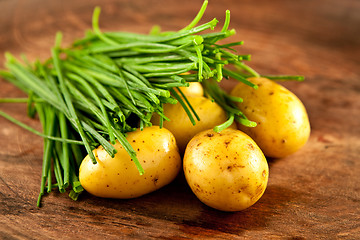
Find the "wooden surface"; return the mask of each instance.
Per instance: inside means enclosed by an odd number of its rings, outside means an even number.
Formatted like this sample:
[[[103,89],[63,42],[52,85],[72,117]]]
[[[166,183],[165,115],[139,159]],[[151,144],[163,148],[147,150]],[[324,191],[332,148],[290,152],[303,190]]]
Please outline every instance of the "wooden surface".
[[[285,83],[305,104],[311,121],[312,135],[307,145],[297,153],[282,159],[269,159],[270,175],[268,187],[263,197],[252,207],[242,212],[226,213],[213,210],[200,203],[192,193],[181,176],[170,185],[152,194],[134,200],[118,200],[100,199],[85,193],[75,202],[55,191],[43,199],[43,208],[36,208],[36,201],[40,185],[42,157],[42,140],[0,117],[0,239],[212,239],[360,239],[360,53],[360,2],[356,0],[298,0],[274,0],[270,1],[230,0],[220,1],[210,0],[204,21],[217,17],[222,23],[226,9],[230,9],[232,14],[231,27],[238,31],[233,41],[244,40],[245,44],[238,51],[252,54],[251,66],[263,74],[301,74],[307,76],[304,83]],[[147,33],[154,24],[160,24],[164,30],[177,30],[190,22],[203,2],[184,0],[137,1],[129,0],[111,1],[65,0],[61,1],[49,0],[0,0],[0,66],[4,61],[3,52],[9,51],[18,56],[24,52],[32,61],[36,58],[45,59],[50,56],[50,48],[53,44],[56,31],[62,30],[66,44],[83,35],[84,31],[90,27],[92,11],[95,5],[101,5],[103,10],[100,19],[102,30],[121,30]],[[0,109],[40,130],[39,121],[27,119],[24,104],[0,104]],[[22,92],[0,78],[0,97],[22,97]],[[234,84],[226,81],[225,86],[229,88]]]

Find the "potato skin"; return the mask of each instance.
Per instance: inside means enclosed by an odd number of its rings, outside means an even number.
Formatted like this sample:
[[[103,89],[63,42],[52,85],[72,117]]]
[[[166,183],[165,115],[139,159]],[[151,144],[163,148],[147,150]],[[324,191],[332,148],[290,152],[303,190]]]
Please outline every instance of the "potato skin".
[[[238,108],[251,120],[257,122],[257,126],[253,128],[248,127],[238,124],[238,128],[242,131],[246,133],[255,140],[266,156],[270,157],[279,158],[284,157],[293,153],[300,149],[307,141],[310,135],[310,125],[307,113],[304,106],[297,96],[282,86],[269,79],[263,78],[248,78],[251,82],[258,85],[258,89],[254,89],[244,84],[240,83],[231,91],[231,95],[243,98],[243,103],[237,103]]]
[[[226,112],[216,103],[207,98],[203,97],[194,97],[188,96],[187,98],[193,107],[200,118],[200,122],[195,119],[197,125],[192,125],[191,121],[183,108],[180,103],[174,104],[164,104],[164,113],[171,121],[164,121],[163,126],[167,129],[174,134],[181,154],[184,152],[187,144],[196,134],[200,132],[214,127],[225,122],[227,118]],[[155,114],[151,120],[154,125],[158,125],[160,121],[159,115]],[[236,128],[236,124],[231,127]]]
[[[217,133],[212,130],[204,131],[196,135],[189,143],[186,149],[183,164],[184,173],[187,181],[194,194],[205,204],[213,208],[224,211],[239,211],[248,208],[260,199],[266,189],[269,171],[267,162],[261,150],[251,138],[244,133],[238,130],[229,128]]]
[[[189,96],[198,97],[204,96],[204,90],[201,84],[202,83],[196,82],[190,82],[189,87],[179,87],[182,92],[185,96]]]
[[[114,145],[118,152],[113,159],[101,146],[93,151],[97,159],[97,164],[93,164],[89,156],[85,157],[80,166],[79,175],[80,181],[85,190],[94,195],[99,197],[112,198],[120,198],[122,199],[138,197],[156,190],[170,183],[177,175],[181,167],[181,160],[174,136],[166,129],[161,129],[157,126],[153,126],[144,129],[143,131],[138,130],[128,133],[127,139],[137,153],[137,157],[146,174],[140,175],[136,166],[128,154],[119,142]]]

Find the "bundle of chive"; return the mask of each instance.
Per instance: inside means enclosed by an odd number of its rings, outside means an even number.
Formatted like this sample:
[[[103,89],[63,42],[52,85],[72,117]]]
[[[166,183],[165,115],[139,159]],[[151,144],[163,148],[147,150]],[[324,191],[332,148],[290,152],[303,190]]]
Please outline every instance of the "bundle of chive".
[[[101,32],[98,24],[100,9],[95,7],[93,18],[93,29],[82,39],[75,41],[70,48],[60,48],[61,34],[57,33],[55,46],[51,51],[52,57],[43,63],[39,61],[22,63],[10,54],[6,52],[6,70],[0,72],[1,76],[29,95],[27,99],[1,99],[1,102],[19,102],[23,101],[28,103],[28,115],[33,118],[37,112],[43,127],[43,134],[0,111],[0,115],[28,130],[44,138],[44,149],[41,187],[37,203],[39,207],[43,194],[57,187],[62,194],[71,186],[69,196],[75,201],[83,190],[78,178],[78,171],[81,162],[87,152],[96,165],[96,159],[92,150],[101,144],[112,157],[116,152],[113,145],[117,139],[133,159],[141,175],[144,173],[133,149],[126,139],[126,133],[132,131],[138,127],[143,128],[151,125],[150,120],[153,114],[160,114],[161,122],[169,119],[163,114],[163,103],[181,103],[193,124],[199,119],[189,103],[178,87],[188,86],[190,82],[202,82],[206,94],[224,108],[228,114],[228,121],[214,129],[218,132],[231,125],[235,120],[249,127],[256,126],[254,122],[249,121],[237,108],[233,102],[243,100],[228,95],[218,86],[217,82],[230,77],[256,88],[253,84],[247,81],[246,76],[261,76],[242,61],[249,60],[250,55],[237,55],[231,47],[243,44],[239,42],[221,45],[217,42],[234,34],[235,30],[228,30],[231,12],[227,11],[224,26],[220,32],[201,33],[209,29],[214,30],[218,20],[214,20],[196,27],[207,6],[207,0],[205,0],[195,19],[186,27],[176,32],[165,32],[153,31],[148,35],[125,32]],[[300,76],[277,76],[281,78],[303,80]],[[239,71],[233,71],[228,68],[229,64],[235,66]],[[178,88],[179,95],[173,88]]]

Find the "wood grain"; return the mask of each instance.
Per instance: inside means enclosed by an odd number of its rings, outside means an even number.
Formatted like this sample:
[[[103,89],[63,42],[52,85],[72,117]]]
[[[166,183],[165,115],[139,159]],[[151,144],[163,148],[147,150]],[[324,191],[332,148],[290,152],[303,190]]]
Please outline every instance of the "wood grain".
[[[263,74],[301,74],[307,76],[304,83],[288,82],[283,84],[298,95],[308,110],[312,128],[312,135],[306,146],[297,153],[282,159],[269,159],[270,169],[269,185],[263,197],[252,207],[242,212],[226,213],[211,209],[199,202],[188,187],[182,175],[167,187],[138,199],[124,200],[100,199],[84,193],[77,202],[56,191],[46,196],[42,208],[36,208],[36,201],[40,183],[42,156],[42,140],[0,117],[0,239],[218,239],[360,239],[360,233],[360,73],[360,2],[356,0],[329,0],[307,1],[274,0],[270,1],[227,0],[223,1],[211,1],[203,21],[216,17],[222,23],[226,9],[230,9],[232,14],[231,27],[236,29],[237,34],[232,41],[244,40],[245,44],[238,51],[252,54],[251,66]],[[59,30],[63,32],[65,45],[83,35],[85,30],[90,28],[92,11],[95,5],[102,6],[101,29],[142,32],[146,34],[153,25],[158,24],[165,30],[177,30],[190,22],[201,5],[202,0],[134,1],[128,0],[90,1],[0,0],[0,66],[4,63],[3,52],[9,51],[18,56],[24,52],[30,60],[48,58],[55,34]],[[20,104],[0,104],[0,109],[40,130],[39,121],[26,118],[26,107]],[[4,80],[0,79],[0,97],[20,97],[22,93]],[[229,89],[235,84],[231,81],[224,81],[223,85]]]

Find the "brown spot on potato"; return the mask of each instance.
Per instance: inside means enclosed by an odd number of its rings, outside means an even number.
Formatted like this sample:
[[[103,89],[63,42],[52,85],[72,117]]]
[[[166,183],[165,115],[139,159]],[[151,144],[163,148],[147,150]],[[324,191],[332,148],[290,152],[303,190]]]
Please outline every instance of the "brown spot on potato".
[[[200,185],[196,183],[194,183],[195,191],[200,192],[204,192],[203,189],[201,189]]]
[[[215,135],[211,133],[209,133],[205,135],[208,137],[213,137]]]
[[[286,143],[286,139],[282,139],[281,142],[281,143],[285,144]]]
[[[270,94],[268,95],[273,95],[275,93],[272,91],[268,93]]]
[[[260,185],[258,185],[255,191],[255,195],[250,198],[254,199],[252,198],[258,198],[259,196],[260,195],[261,195],[263,191],[263,187],[261,183]]]
[[[242,165],[232,164],[234,165],[229,165],[227,168],[227,170],[231,171],[233,168],[246,168],[244,167],[246,166]]]
[[[106,185],[106,187],[109,187],[109,185]]]
[[[137,141],[135,140],[131,141],[135,143]]]
[[[228,144],[229,145],[231,141],[229,140],[228,140],[224,142],[226,148],[228,148]]]
[[[155,176],[153,179],[153,183],[156,185],[158,181],[159,177],[158,179],[158,176]]]
[[[241,188],[241,191],[245,191],[245,193],[248,188],[248,186],[245,186]]]
[[[266,170],[263,170],[262,175],[264,177],[266,177]]]
[[[248,144],[249,148],[253,150],[254,148],[253,144],[250,143]]]

